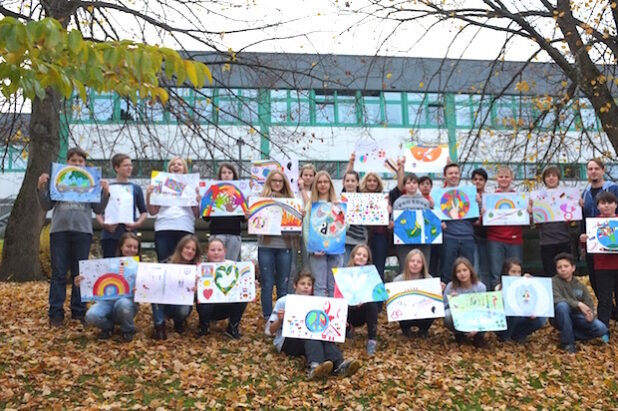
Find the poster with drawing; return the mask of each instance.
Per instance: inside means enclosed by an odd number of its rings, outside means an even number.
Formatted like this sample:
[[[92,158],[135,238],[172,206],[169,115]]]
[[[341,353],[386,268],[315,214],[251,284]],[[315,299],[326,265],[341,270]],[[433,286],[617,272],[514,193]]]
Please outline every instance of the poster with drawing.
[[[253,194],[259,195],[262,191],[263,185],[271,171],[276,170],[282,171],[287,177],[292,189],[296,193],[298,193],[299,163],[297,157],[287,157],[283,155],[279,156],[275,155],[271,155],[269,160],[257,160],[252,162],[251,169],[251,190]]]
[[[504,310],[502,292],[484,292],[482,293],[476,293],[462,294],[448,297],[450,311],[453,319],[455,329],[462,332],[500,331],[507,329],[506,318]]]
[[[344,298],[350,306],[354,306],[369,302],[385,301],[387,297],[383,282],[374,264],[365,266],[345,267],[336,267],[332,269],[335,282],[334,298]]]
[[[528,317],[532,316],[539,317],[554,317],[553,291],[551,278],[516,276],[502,276],[502,290],[505,312],[506,316],[511,316]]]
[[[346,300],[341,298],[334,298],[315,296],[288,294],[286,298],[285,311],[282,328],[282,336],[292,338],[307,339],[334,342],[344,342],[346,330],[348,307]]]
[[[507,226],[530,225],[530,215],[528,210],[529,204],[529,193],[484,193],[482,197],[483,207],[484,211],[482,220],[483,226]]]
[[[579,204],[580,192],[578,188],[557,188],[555,189],[545,189],[531,192],[533,220],[535,224],[540,223],[563,221],[576,221],[582,219],[582,210]]]
[[[343,254],[345,250],[346,222],[345,219],[346,203],[315,202],[312,203],[310,219],[307,225],[307,252],[324,252],[327,254]]]
[[[172,173],[156,171],[152,171],[150,184],[155,188],[150,196],[150,204],[161,206],[198,206],[197,198],[198,194],[199,177],[199,173],[185,174]]]
[[[355,155],[354,170],[358,172],[366,172],[387,173],[392,174],[397,172],[397,160],[401,155],[401,142],[390,140],[375,141],[369,140],[357,140],[354,151]]]
[[[266,235],[279,235],[283,232],[301,232],[303,219],[302,214],[303,207],[302,200],[294,198],[277,198],[251,197],[249,210],[248,231],[251,234]]]
[[[423,146],[416,143],[405,143],[403,147],[404,155],[406,160],[405,165],[405,171],[408,172],[424,174],[429,173],[442,173],[444,167],[447,163],[449,158],[449,146],[446,144],[435,146]]]
[[[433,212],[443,221],[448,220],[457,220],[475,218],[479,218],[479,206],[476,197],[477,192],[475,186],[469,185],[441,188],[435,188],[431,191],[431,195],[434,202]]]
[[[226,261],[221,263],[203,263],[198,266],[198,273],[199,275],[197,291],[198,303],[220,303],[249,302],[255,300],[255,268],[253,262],[240,262]]]
[[[248,208],[248,199],[251,194],[250,184],[250,180],[229,180],[225,181],[213,180],[203,180],[199,182],[199,191],[201,196],[200,209],[200,216],[205,217],[244,216]]]
[[[347,204],[346,217],[348,224],[365,225],[373,225],[386,226],[389,222],[388,199],[388,195],[384,193],[342,193],[341,200]]]
[[[618,218],[586,218],[587,253],[594,253],[609,254],[618,253]]]
[[[100,184],[101,176],[101,169],[96,167],[82,167],[65,164],[52,163],[49,183],[50,199],[54,201],[92,203],[99,203],[101,199],[101,188]]]
[[[388,297],[386,301],[387,317],[389,322],[396,321],[444,317],[444,306],[440,278],[430,278],[415,280],[390,282],[385,284],[385,287]]]
[[[135,302],[154,303],[176,305],[193,305],[195,294],[195,290],[197,270],[196,265],[180,264],[152,263],[140,263],[138,267],[135,291]]]
[[[137,271],[139,263],[138,257],[120,257],[116,258],[111,258],[79,261],[79,275],[84,277],[80,283],[81,302],[112,300],[122,297],[133,298],[133,290],[135,287]]]
[[[393,230],[394,244],[442,244],[442,230],[441,221],[432,210],[393,210],[393,215],[394,225]]]
[[[109,189],[110,197],[104,213],[104,223],[112,225],[121,223],[125,224],[134,222],[134,195],[133,186],[130,184],[110,184]]]

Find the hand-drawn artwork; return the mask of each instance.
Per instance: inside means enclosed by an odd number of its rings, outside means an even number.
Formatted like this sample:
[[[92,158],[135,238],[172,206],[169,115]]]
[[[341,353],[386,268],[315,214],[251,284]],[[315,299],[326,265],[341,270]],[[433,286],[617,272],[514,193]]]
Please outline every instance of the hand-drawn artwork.
[[[150,184],[155,187],[150,197],[150,204],[161,206],[198,206],[197,197],[198,193],[197,189],[199,184],[199,173],[186,174],[182,174],[152,171]]]
[[[384,285],[388,296],[386,303],[387,314],[389,322],[394,321],[444,317],[444,306],[441,286],[439,278],[430,278],[426,279],[392,282]]]
[[[401,156],[401,143],[385,140],[380,141],[362,140],[357,140],[354,151],[355,155],[354,170],[361,172],[391,173],[396,173],[397,169],[397,158]]]
[[[405,171],[417,173],[441,173],[449,158],[449,147],[447,144],[430,147],[431,146],[421,146],[414,143],[404,143],[404,155],[406,159],[405,166]]]
[[[345,219],[346,203],[316,202],[312,204],[310,220],[310,224],[308,224],[307,245],[308,252],[324,252],[327,254],[343,254],[345,250],[346,222]]]
[[[203,263],[198,266],[198,271],[199,275],[197,291],[198,303],[218,303],[249,302],[255,299],[255,268],[252,262],[240,262],[226,261],[221,263]]]
[[[347,203],[346,217],[348,224],[365,225],[374,225],[385,226],[389,223],[388,200],[387,195],[382,193],[342,193],[341,200]]]
[[[529,193],[484,193],[482,199],[484,212],[482,221],[484,226],[498,226],[521,225],[530,225],[530,215],[528,211],[529,201]]]
[[[442,230],[441,221],[432,210],[393,210],[394,228],[393,227],[394,244],[442,244]]]
[[[434,212],[442,221],[447,220],[457,220],[475,218],[479,218],[479,207],[476,198],[476,186],[460,186],[449,188],[434,188],[431,193],[432,198],[434,201]]]
[[[347,321],[348,305],[345,299],[302,295],[288,294],[286,298],[285,311],[282,328],[282,336],[284,337],[317,340],[333,342],[344,342]]]
[[[576,221],[582,219],[582,210],[579,204],[580,194],[578,188],[557,188],[555,189],[547,189],[530,192],[530,196],[532,200],[532,211],[534,223],[542,223],[562,221]]]
[[[133,291],[135,284],[139,261],[137,257],[120,257],[116,258],[111,258],[92,260],[83,260],[79,262],[79,275],[84,277],[80,284],[81,299],[83,302],[92,301],[114,300],[121,297],[133,297]]]
[[[302,232],[302,200],[294,198],[275,198],[251,197],[249,211],[248,229],[250,234],[269,235],[279,235],[283,232]]]
[[[252,162],[251,171],[251,189],[253,194],[259,194],[262,190],[264,184],[269,174],[272,170],[282,171],[287,177],[293,191],[297,194],[298,190],[299,167],[298,158],[288,158],[284,156],[271,156],[271,160],[257,160]]]
[[[99,203],[101,199],[101,185],[100,187],[101,172],[100,168],[92,167],[80,167],[66,164],[52,163],[49,186],[50,194],[50,199],[54,201],[95,203]]]
[[[531,316],[542,317],[554,317],[553,292],[551,278],[530,277],[516,276],[502,276],[502,289],[505,312],[506,316],[514,316],[527,317]]]
[[[334,298],[344,298],[350,306],[354,306],[369,302],[385,301],[387,297],[383,282],[374,264],[364,266],[332,268],[335,281],[335,285]]]
[[[462,332],[483,331],[498,331],[507,329],[506,319],[501,292],[485,292],[483,293],[476,293],[462,294],[448,297],[449,305],[453,320],[455,329]]]
[[[225,181],[209,180],[199,181],[199,189],[202,196],[200,207],[200,215],[203,217],[213,217],[245,215],[245,213],[248,209],[248,198],[251,193],[249,180],[233,180]]]
[[[125,224],[134,222],[134,195],[133,186],[130,184],[110,184],[109,189],[110,197],[104,213],[104,224]]]
[[[140,263],[138,269],[136,283],[135,302],[143,302],[176,305],[192,305],[194,301],[197,270],[196,265],[180,264],[150,263]]]
[[[611,254],[618,253],[618,218],[586,218],[587,251],[587,252],[592,253]]]

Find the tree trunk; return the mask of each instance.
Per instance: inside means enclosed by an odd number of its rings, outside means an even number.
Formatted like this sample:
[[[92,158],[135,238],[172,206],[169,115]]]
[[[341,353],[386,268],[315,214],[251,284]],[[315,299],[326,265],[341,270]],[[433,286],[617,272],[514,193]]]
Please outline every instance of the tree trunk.
[[[37,199],[36,188],[39,176],[43,173],[49,173],[51,162],[57,160],[60,144],[59,134],[60,118],[60,95],[55,91],[47,88],[45,100],[34,99],[32,103],[32,111],[29,129],[28,161],[24,179],[10,215],[6,229],[0,269],[0,280],[20,282],[41,279],[41,273],[39,259],[39,238],[46,214],[41,208]]]

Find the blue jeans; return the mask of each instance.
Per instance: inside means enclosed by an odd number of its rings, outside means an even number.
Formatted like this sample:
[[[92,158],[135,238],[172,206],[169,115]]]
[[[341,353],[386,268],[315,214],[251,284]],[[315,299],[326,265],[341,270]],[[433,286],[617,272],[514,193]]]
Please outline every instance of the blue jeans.
[[[136,329],[134,322],[134,318],[138,310],[138,305],[133,302],[131,298],[120,298],[115,300],[103,301],[97,302],[88,309],[85,318],[87,323],[95,326],[103,330],[112,330],[115,324],[120,325],[122,333],[134,333]]]
[[[173,254],[178,243],[184,236],[194,234],[189,232],[181,231],[164,230],[162,231],[155,231],[155,248],[158,262],[162,262],[168,258]]]
[[[335,283],[332,268],[343,266],[343,254],[335,255],[318,255],[312,254],[309,259],[311,270],[314,277],[314,295],[321,296],[333,297]]]
[[[119,239],[108,238],[110,239],[100,239],[100,242],[103,254],[103,258],[109,258],[116,257],[116,252],[118,244]]]
[[[443,242],[443,257],[441,279],[446,284],[451,281],[453,268],[453,264],[456,258],[461,256],[467,258],[473,265],[475,261],[474,259],[475,245],[473,238],[458,238],[444,237]]]
[[[164,324],[166,319],[173,319],[174,323],[180,323],[184,321],[190,314],[192,309],[192,305],[180,305],[158,304],[151,304],[153,315],[153,319],[155,326],[162,325]]]
[[[562,345],[574,344],[576,340],[586,340],[600,337],[608,333],[608,329],[602,322],[595,318],[592,322],[588,322],[585,318],[584,314],[577,308],[571,308],[566,302],[562,301],[555,305],[555,316],[552,324],[560,331],[560,341]]]
[[[502,273],[502,267],[506,259],[514,257],[523,263],[523,246],[520,244],[511,244],[495,241],[488,241],[487,246],[490,268],[490,283],[484,283],[488,290],[494,290],[495,286],[500,283],[501,275],[505,274],[507,273]]]
[[[486,239],[482,239],[480,240],[476,240],[476,243],[474,259],[474,267],[477,274],[481,281],[487,286],[491,283],[491,278],[488,252]]]
[[[55,232],[50,234],[50,249],[52,270],[49,293],[49,309],[48,314],[50,318],[64,318],[64,311],[63,307],[66,297],[67,272],[70,268],[71,274],[71,289],[70,306],[73,319],[83,319],[86,311],[86,304],[81,301],[80,287],[74,284],[74,279],[79,273],[79,261],[88,259],[93,234],[70,231],[63,231],[61,232]]]
[[[389,243],[388,234],[372,234],[370,237],[370,248],[372,255],[373,262],[376,267],[380,277],[384,280],[385,263],[387,256]]]
[[[272,294],[273,288],[276,284],[277,299],[287,294],[288,284],[291,267],[292,249],[282,249],[263,247],[258,247],[258,261],[260,272],[261,294],[261,301],[263,317],[267,319],[272,312]]]
[[[518,342],[522,342],[525,341],[526,337],[530,335],[535,331],[543,327],[548,319],[541,317],[537,317],[533,319],[529,317],[507,317],[507,330],[496,332],[496,334],[501,340],[505,341],[511,339]]]
[[[238,325],[247,306],[246,302],[237,303],[197,304],[196,307],[199,317],[199,324],[201,329],[208,329],[210,321],[217,321],[229,319],[229,325]]]

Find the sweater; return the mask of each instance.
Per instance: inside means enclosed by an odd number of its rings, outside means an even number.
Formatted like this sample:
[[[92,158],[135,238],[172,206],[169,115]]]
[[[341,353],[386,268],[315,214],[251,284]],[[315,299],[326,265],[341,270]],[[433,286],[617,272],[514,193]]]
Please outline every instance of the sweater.
[[[573,276],[571,281],[567,281],[559,276],[557,275],[552,278],[552,287],[553,291],[554,305],[565,301],[572,309],[578,309],[578,303],[582,302],[592,309],[593,309],[594,305],[592,298],[585,285],[580,282]]]

